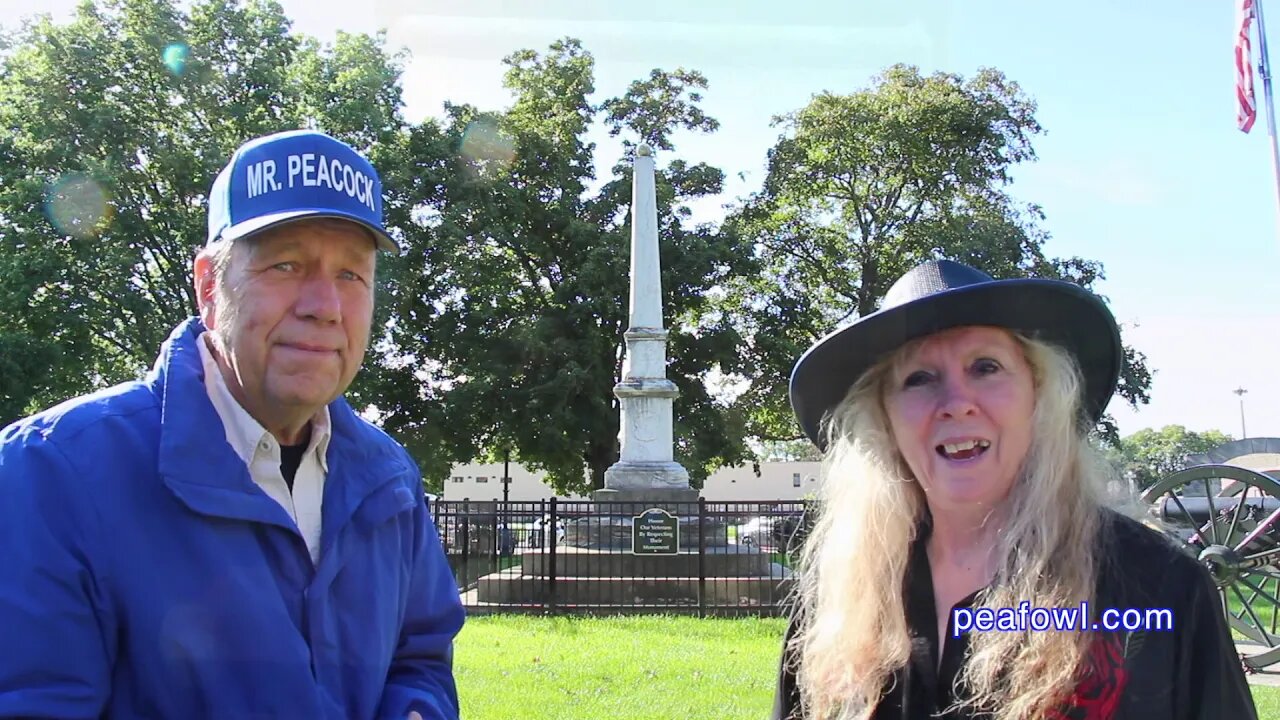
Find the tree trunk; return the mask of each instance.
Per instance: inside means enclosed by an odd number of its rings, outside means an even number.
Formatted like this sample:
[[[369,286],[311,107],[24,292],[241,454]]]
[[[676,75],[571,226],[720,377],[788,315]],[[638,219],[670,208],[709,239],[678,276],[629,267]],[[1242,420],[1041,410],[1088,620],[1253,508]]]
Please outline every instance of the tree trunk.
[[[587,459],[590,487],[593,491],[604,487],[606,470],[618,461],[620,454],[620,447],[617,438],[617,423],[611,423],[611,428],[615,433],[607,440],[598,440],[592,443],[589,449]]]

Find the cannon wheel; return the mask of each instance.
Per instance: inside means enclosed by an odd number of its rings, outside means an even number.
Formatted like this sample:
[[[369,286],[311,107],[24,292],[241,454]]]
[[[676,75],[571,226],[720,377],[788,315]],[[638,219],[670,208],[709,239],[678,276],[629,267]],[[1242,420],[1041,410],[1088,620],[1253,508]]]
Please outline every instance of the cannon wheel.
[[[1199,560],[1209,571],[1219,589],[1228,623],[1237,636],[1237,649],[1246,668],[1256,671],[1280,661],[1280,482],[1264,474],[1233,465],[1197,465],[1166,476],[1143,493],[1143,500],[1150,503],[1158,528],[1177,540],[1186,552]],[[1234,480],[1216,495],[1205,493],[1211,480]],[[1194,488],[1202,480],[1206,489]]]

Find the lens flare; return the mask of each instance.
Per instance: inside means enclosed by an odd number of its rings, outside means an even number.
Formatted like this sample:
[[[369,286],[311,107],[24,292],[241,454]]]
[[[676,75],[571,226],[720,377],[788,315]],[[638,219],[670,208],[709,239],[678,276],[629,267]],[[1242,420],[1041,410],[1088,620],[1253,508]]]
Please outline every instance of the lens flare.
[[[48,185],[45,192],[45,212],[48,219],[59,232],[81,239],[96,236],[110,223],[112,210],[108,197],[101,185],[88,176],[80,173],[68,173]]]
[[[165,65],[174,76],[181,76],[185,68],[189,53],[189,47],[182,43],[174,43],[169,45],[164,49],[162,57]]]
[[[469,123],[464,131],[460,149],[461,156],[470,161],[478,172],[490,172],[506,168],[515,159],[515,149],[513,140],[502,133],[492,120],[476,120]]]

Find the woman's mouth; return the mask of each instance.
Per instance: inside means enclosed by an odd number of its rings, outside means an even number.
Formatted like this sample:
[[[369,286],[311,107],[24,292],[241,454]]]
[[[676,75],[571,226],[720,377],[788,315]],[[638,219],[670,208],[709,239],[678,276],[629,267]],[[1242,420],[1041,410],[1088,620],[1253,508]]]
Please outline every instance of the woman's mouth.
[[[980,456],[990,447],[990,441],[979,439],[975,439],[953,443],[944,443],[936,446],[935,451],[946,459],[960,461],[970,460]]]

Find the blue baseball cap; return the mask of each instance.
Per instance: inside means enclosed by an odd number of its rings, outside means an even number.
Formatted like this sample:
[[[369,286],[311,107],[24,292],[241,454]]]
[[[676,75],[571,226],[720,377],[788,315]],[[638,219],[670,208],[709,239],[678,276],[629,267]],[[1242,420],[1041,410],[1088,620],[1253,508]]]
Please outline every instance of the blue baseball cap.
[[[382,188],[377,172],[366,159],[345,143],[318,131],[298,130],[278,133],[251,140],[236,150],[228,164],[217,176],[210,191],[208,213],[208,243],[238,239],[286,223],[306,218],[337,218],[357,223],[371,233],[380,249],[397,253],[401,250],[384,228]]]

